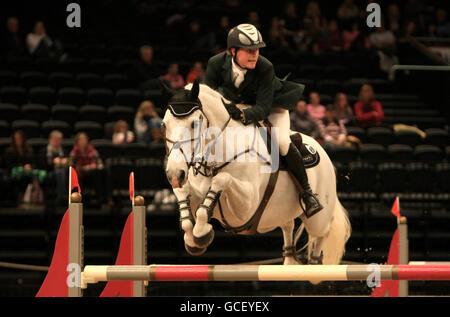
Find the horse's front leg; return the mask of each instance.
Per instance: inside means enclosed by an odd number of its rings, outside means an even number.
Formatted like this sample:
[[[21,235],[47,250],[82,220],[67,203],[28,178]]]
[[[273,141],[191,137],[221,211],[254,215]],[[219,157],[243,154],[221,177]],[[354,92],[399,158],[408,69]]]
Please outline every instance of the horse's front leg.
[[[177,198],[177,202],[180,214],[180,228],[185,232],[184,236],[185,248],[188,253],[192,255],[199,255],[203,254],[206,250],[206,248],[202,248],[197,246],[194,241],[193,230],[195,222],[192,212],[192,209],[197,207],[199,202],[195,196],[191,194],[190,186],[187,182],[183,187],[173,189],[174,193]]]
[[[222,193],[227,192],[231,189],[237,193],[236,198],[235,205],[244,208],[248,205],[250,200],[249,197],[252,197],[252,186],[248,186],[247,182],[242,182],[226,172],[221,172],[212,178],[211,186],[208,191],[203,202],[199,206],[196,212],[196,222],[193,231],[194,241],[198,246],[207,247],[212,241],[214,237],[214,231],[209,221],[213,215],[213,211],[217,204]]]

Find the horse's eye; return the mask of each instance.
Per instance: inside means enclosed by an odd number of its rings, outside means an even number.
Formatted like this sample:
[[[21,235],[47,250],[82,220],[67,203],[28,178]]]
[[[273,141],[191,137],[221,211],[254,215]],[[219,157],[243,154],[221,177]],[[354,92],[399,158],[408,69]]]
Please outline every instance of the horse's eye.
[[[160,128],[161,127],[163,129],[167,128],[166,127],[164,122],[161,122]]]

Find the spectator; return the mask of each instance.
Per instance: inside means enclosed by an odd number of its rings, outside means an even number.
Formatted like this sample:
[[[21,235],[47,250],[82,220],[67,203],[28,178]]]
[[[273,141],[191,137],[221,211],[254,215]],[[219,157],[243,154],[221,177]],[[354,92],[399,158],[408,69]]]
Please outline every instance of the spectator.
[[[330,20],[328,24],[326,29],[322,32],[319,38],[319,43],[318,43],[321,50],[332,51],[340,51],[342,48],[343,43],[342,42],[342,38],[341,34],[339,30],[338,24],[336,20]]]
[[[395,34],[398,34],[400,30],[400,11],[398,5],[394,3],[390,3],[388,7],[387,20],[387,28]]]
[[[416,23],[413,21],[407,21],[404,26],[404,33],[403,31],[405,37],[411,36],[415,36],[416,34]]]
[[[5,162],[13,181],[18,201],[19,204],[22,200],[27,186],[32,180],[32,170],[35,165],[35,161],[32,148],[27,144],[27,140],[25,135],[22,130],[18,130],[13,133],[10,147],[5,150]]]
[[[226,49],[227,45],[226,41],[228,33],[230,30],[230,21],[228,16],[225,15],[220,18],[220,21],[219,26],[215,34],[216,52],[218,53]]]
[[[140,84],[140,88],[144,90],[149,88],[155,80],[159,77],[160,73],[158,68],[155,64],[154,59],[154,52],[152,47],[148,45],[145,45],[140,48],[140,59],[135,65],[133,71],[131,75],[135,80],[136,82]]]
[[[155,110],[154,105],[151,101],[143,101],[140,105],[135,117],[134,126],[138,142],[148,143],[152,141],[152,128],[160,128],[161,124],[161,119]]]
[[[25,46],[22,34],[19,30],[19,20],[15,17],[9,17],[7,20],[7,27],[6,32],[4,36],[2,46],[4,51],[7,55],[12,56],[24,55],[26,52]]]
[[[185,45],[189,47],[190,52],[205,51],[213,51],[215,46],[215,37],[213,32],[202,32],[200,23],[198,20],[194,20],[189,23],[188,29],[183,37],[184,39]]]
[[[354,114],[352,108],[349,104],[348,102],[347,95],[344,93],[340,93],[336,94],[333,106],[334,115],[338,121],[339,120],[340,120],[345,124],[353,123],[354,119]]]
[[[333,105],[329,105],[326,110],[326,114],[323,120],[319,120],[318,123],[322,139],[324,140],[324,148],[331,148],[337,145],[342,145],[345,141],[347,136],[347,132],[345,128],[343,120],[338,120],[334,114],[334,109]]]
[[[69,161],[65,154],[62,146],[63,134],[57,130],[50,132],[48,145],[43,150],[40,156],[41,160],[42,168],[47,171],[47,179],[50,180],[51,184],[56,186],[56,200],[57,204],[64,204],[67,200],[67,168]]]
[[[251,10],[248,14],[248,23],[253,25],[259,29],[261,28],[260,20],[259,15],[259,13],[255,10]]]
[[[437,27],[436,31],[437,35],[442,37],[446,37],[450,36],[450,21],[448,21],[447,16],[447,12],[444,8],[440,8],[436,10],[436,23]]]
[[[303,45],[301,44],[304,40],[304,32],[302,32],[302,28],[301,19],[298,17],[296,3],[293,1],[289,1],[284,5],[282,14],[280,18],[280,29],[281,33],[280,36],[283,36],[285,41],[288,43],[291,48],[296,48]],[[302,44],[306,45],[309,43],[304,43]]]
[[[350,50],[353,44],[356,39],[360,34],[359,27],[358,23],[353,23],[350,29],[346,29],[342,32],[343,50],[346,51]]]
[[[315,120],[310,117],[307,111],[307,103],[303,100],[299,100],[294,110],[290,113],[291,127],[292,130],[308,135],[316,139],[320,137],[320,132],[317,124]]]
[[[57,43],[50,38],[46,33],[45,24],[41,21],[37,21],[34,26],[33,32],[28,34],[26,38],[26,42],[28,50],[31,56],[42,57],[57,57],[60,53],[60,49]]]
[[[315,120],[320,120],[324,118],[325,114],[325,106],[321,105],[320,102],[320,97],[318,93],[316,92],[311,92],[309,98],[310,103],[307,106],[307,110],[311,118]]]
[[[354,104],[355,112],[357,120],[360,126],[364,128],[372,126],[377,126],[381,125],[384,119],[384,114],[381,103],[375,99],[375,97],[372,86],[366,84],[362,86],[359,95],[359,101]]]
[[[186,84],[192,83],[197,79],[199,79],[200,82],[203,82],[203,78],[205,74],[205,71],[201,62],[195,62],[193,66],[188,74],[186,78]]]
[[[92,186],[94,188],[99,205],[106,200],[105,181],[103,171],[103,164],[98,152],[90,143],[87,134],[83,132],[78,132],[75,137],[75,143],[73,148],[70,153],[71,160],[74,165],[82,185],[88,188]]]
[[[182,89],[185,85],[183,77],[179,74],[179,68],[177,63],[171,63],[168,68],[168,72],[163,76],[159,78],[169,82],[171,88],[175,90]]]
[[[342,4],[338,7],[337,15],[340,20],[348,20],[357,19],[360,13],[360,8],[359,10],[358,6],[353,3],[353,0],[344,0]]]
[[[123,120],[119,120],[115,123],[114,128],[114,132],[112,138],[112,142],[115,144],[132,143],[134,140],[134,133],[128,129],[128,123]]]
[[[380,69],[385,72],[389,74],[389,79],[393,80],[393,74],[391,71],[391,67],[395,64],[399,64],[399,60],[396,54],[396,39],[392,31],[384,29],[384,23],[385,22],[381,21],[381,26],[374,31],[369,37],[371,43],[377,51],[379,57]]]

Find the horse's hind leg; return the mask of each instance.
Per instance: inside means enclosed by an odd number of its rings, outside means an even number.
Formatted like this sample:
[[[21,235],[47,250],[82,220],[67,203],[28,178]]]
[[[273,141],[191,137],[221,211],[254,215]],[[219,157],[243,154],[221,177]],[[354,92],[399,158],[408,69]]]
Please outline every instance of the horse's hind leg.
[[[285,224],[281,227],[283,234],[284,242],[283,251],[284,265],[287,265],[300,264],[296,261],[295,256],[296,248],[293,241],[293,233],[295,224],[294,220],[290,220]]]
[[[322,259],[323,255],[322,252],[322,248],[325,237],[318,237],[320,238],[316,238],[312,246],[312,249],[308,256],[308,264],[322,264]]]

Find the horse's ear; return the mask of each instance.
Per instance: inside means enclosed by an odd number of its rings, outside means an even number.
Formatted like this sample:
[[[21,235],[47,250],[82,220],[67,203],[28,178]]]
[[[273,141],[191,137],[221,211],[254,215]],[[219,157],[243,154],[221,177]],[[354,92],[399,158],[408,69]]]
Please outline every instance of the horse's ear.
[[[193,84],[189,95],[190,100],[194,101],[198,99],[199,91],[199,81],[196,79]]]
[[[160,81],[160,86],[163,96],[166,96],[167,99],[169,99],[175,95],[175,91],[167,86],[163,81]]]

